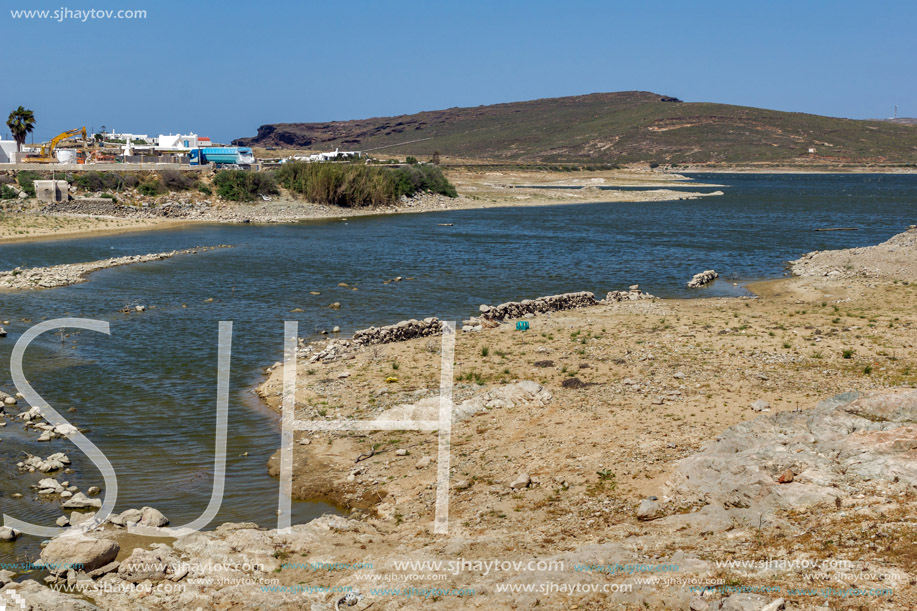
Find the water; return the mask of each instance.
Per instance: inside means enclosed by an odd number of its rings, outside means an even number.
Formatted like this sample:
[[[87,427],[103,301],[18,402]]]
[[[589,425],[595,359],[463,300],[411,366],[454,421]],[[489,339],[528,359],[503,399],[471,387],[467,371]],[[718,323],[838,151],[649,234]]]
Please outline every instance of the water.
[[[276,524],[277,482],[266,474],[265,462],[279,445],[278,421],[250,394],[264,367],[281,358],[283,320],[298,320],[304,337],[339,324],[343,331],[432,315],[458,320],[476,312],[478,305],[586,289],[599,295],[637,283],[650,292],[665,297],[738,295],[746,281],[782,275],[785,262],[811,250],[869,245],[885,240],[917,220],[917,176],[835,175],[693,175],[700,181],[724,184],[725,195],[700,200],[642,203],[609,203],[368,217],[277,226],[200,225],[176,230],[65,241],[0,246],[0,269],[71,262],[224,243],[234,248],[97,272],[88,283],[45,291],[0,294],[0,319],[8,319],[10,336],[0,341],[0,387],[12,393],[8,355],[19,334],[43,318],[77,316],[110,321],[111,336],[85,331],[65,336],[47,334],[34,343],[26,359],[26,377],[43,397],[87,433],[112,462],[119,477],[118,510],[146,505],[159,508],[177,524],[196,518],[209,501],[213,462],[218,320],[234,320],[227,494],[216,523],[253,520],[266,527]],[[18,419],[0,430],[0,504],[3,513],[50,526],[61,513],[57,502],[41,502],[27,486],[38,481],[38,474],[18,474],[13,466],[25,451],[43,456],[64,450],[72,457],[77,474],[68,478],[82,489],[103,483],[100,475],[66,440],[35,444],[37,434],[24,432]],[[15,544],[0,544],[0,559],[37,556],[37,540],[25,537]],[[689,293],[683,285],[695,272],[714,267],[722,279],[706,289]],[[303,522],[331,508],[315,503],[294,503],[294,522]],[[147,305],[145,313],[118,313],[127,304]],[[814,228],[859,227],[860,231],[817,233]],[[395,275],[413,279],[383,285]],[[343,305],[338,311],[326,307],[335,300]],[[21,500],[10,498],[13,491],[25,493]]]

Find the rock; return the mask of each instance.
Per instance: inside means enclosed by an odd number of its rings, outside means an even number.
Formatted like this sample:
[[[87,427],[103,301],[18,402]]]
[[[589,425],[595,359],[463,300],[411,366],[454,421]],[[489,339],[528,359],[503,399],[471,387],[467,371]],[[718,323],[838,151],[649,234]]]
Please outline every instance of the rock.
[[[778,483],[784,484],[793,482],[794,478],[794,474],[791,469],[787,469],[781,473],[777,479]]]
[[[62,527],[66,527],[70,525],[70,520],[65,516],[61,516],[55,521],[56,525]]]
[[[65,487],[56,480],[52,478],[44,478],[38,481],[37,487],[41,490],[50,490],[54,493],[59,493],[64,491]]]
[[[786,601],[782,598],[778,598],[765,606],[760,611],[779,611],[786,608]]]
[[[119,569],[121,563],[114,561],[101,567],[88,572],[88,576],[93,579],[103,576],[107,574],[115,571]]]
[[[146,580],[161,581],[167,578],[174,570],[178,564],[170,548],[160,548],[152,550],[145,550],[141,548],[135,548],[129,557],[123,560],[117,570],[119,577],[136,584]]]
[[[407,456],[409,452],[408,451],[407,449],[400,448],[395,451],[395,455],[398,456]]]
[[[77,512],[75,511],[71,513],[69,520],[70,525],[75,526],[92,519],[96,516],[96,512]]]
[[[864,394],[846,393],[821,402],[814,409],[781,412],[731,426],[701,451],[678,462],[666,487],[666,495],[679,504],[699,503],[726,508],[740,519],[743,515],[773,521],[780,510],[802,511],[835,507],[840,500],[855,495],[874,495],[876,487],[917,486],[917,468],[913,459],[914,423],[917,419],[917,391],[901,389]]]
[[[4,526],[0,526],[0,541],[4,541],[8,542],[13,541],[17,539],[21,533],[17,530],[9,527]]]
[[[119,514],[113,514],[109,520],[114,524],[120,526],[126,526],[138,524],[142,518],[142,514],[141,510],[135,509],[129,509]]]
[[[686,377],[684,373],[679,371],[679,372],[674,373],[673,376],[674,379],[685,379],[685,377]]]
[[[63,509],[76,509],[101,508],[103,502],[99,499],[91,499],[83,494],[82,492],[78,492],[62,504]]]
[[[541,297],[531,300],[524,300],[520,302],[509,302],[494,306],[480,305],[481,319],[489,321],[500,321],[518,318],[533,314],[544,313],[566,310],[599,304],[593,293],[584,291]]]
[[[138,525],[146,527],[163,527],[169,524],[169,520],[159,511],[151,507],[144,507],[140,510],[141,516]]]
[[[146,309],[146,307],[142,305],[138,305],[134,308],[136,312],[144,312]]]
[[[432,458],[428,455],[423,457],[416,463],[415,468],[418,469],[423,469],[430,465]]]
[[[65,490],[60,493],[61,499],[66,499],[64,500],[71,498],[74,494],[68,490]]]
[[[335,302],[327,306],[331,309],[336,309],[334,310],[340,309],[341,305],[340,302]]]
[[[710,283],[715,279],[719,277],[719,274],[713,270],[706,270],[706,271],[696,274],[693,277],[687,284],[687,288],[698,288],[706,285]]]
[[[40,557],[43,564],[50,567],[61,566],[71,566],[75,564],[81,564],[83,570],[88,572],[112,562],[116,557],[120,549],[119,545],[114,541],[106,539],[95,539],[79,534],[74,535],[66,535],[55,538],[41,551]]]
[[[469,489],[472,485],[472,481],[467,479],[463,479],[455,482],[454,486],[453,486],[455,490],[464,490]]]
[[[760,412],[769,411],[770,405],[767,401],[760,399],[751,404],[752,409],[756,412]]]
[[[643,499],[637,508],[636,515],[637,519],[643,521],[649,521],[664,517],[665,513],[663,508],[655,499]]]
[[[12,396],[8,396],[4,397],[3,402],[6,405],[16,405],[18,402],[16,398]],[[3,336],[7,335],[4,331]]]
[[[101,492],[101,489],[97,486],[92,486],[87,489],[87,494],[92,496],[97,495]]]
[[[11,571],[3,569],[5,570],[0,570],[0,587],[4,586],[12,582],[15,575],[15,573]]]
[[[651,299],[656,299],[653,295],[646,293],[639,289],[639,285],[631,285],[628,291],[612,291],[607,293],[603,303],[612,303]]]
[[[771,602],[768,598],[756,594],[741,593],[734,594],[723,600],[720,607],[720,611],[763,611]]]
[[[520,489],[527,488],[531,484],[531,480],[530,476],[526,473],[521,473],[508,485],[513,489]]]
[[[341,331],[340,326],[337,326],[337,325],[332,328],[332,333],[338,333]]]
[[[0,591],[0,601],[6,604],[8,611],[19,611],[23,608],[27,611],[55,611],[59,610],[74,611],[100,611],[99,607],[87,601],[45,586],[37,581],[28,579],[17,583],[11,583],[5,586]],[[22,607],[14,603],[14,592],[16,597],[23,600],[26,606]]]
[[[697,596],[693,596],[690,601],[689,606],[690,611],[707,611],[709,608],[709,604],[701,598]]]

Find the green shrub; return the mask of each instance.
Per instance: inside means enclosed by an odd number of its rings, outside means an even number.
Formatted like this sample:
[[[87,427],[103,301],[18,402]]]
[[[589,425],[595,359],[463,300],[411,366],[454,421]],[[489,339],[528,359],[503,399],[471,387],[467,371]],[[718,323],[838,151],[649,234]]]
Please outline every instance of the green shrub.
[[[218,196],[226,200],[239,201],[250,201],[257,196],[277,193],[277,188],[273,176],[264,173],[241,170],[220,170],[213,179],[213,184],[216,188]]]
[[[10,187],[6,184],[3,184],[0,188],[0,199],[6,200],[7,199],[14,199],[18,196],[17,192]]]
[[[35,197],[35,192],[34,181],[42,179],[39,173],[34,171],[26,170],[20,172],[17,177],[17,181],[22,190],[27,193],[31,197]]]
[[[457,193],[454,187],[445,177],[439,167],[427,165],[414,165],[394,169],[385,167],[367,166],[362,164],[293,163],[283,165],[276,174],[279,183],[291,191],[302,195],[311,202],[344,207],[360,207],[390,205],[403,195],[409,196],[426,191],[456,197]]]
[[[428,165],[416,165],[408,167],[401,167],[393,170],[385,169],[394,174],[396,198],[402,195],[411,196],[419,192],[428,192],[445,195],[449,197],[457,197],[456,189],[446,178],[439,167]]]
[[[128,175],[118,172],[104,172],[92,171],[90,172],[82,172],[73,176],[71,183],[79,189],[87,191],[117,191],[135,186],[140,182],[135,175]]]
[[[198,191],[203,194],[207,195],[211,195],[212,193],[212,189],[207,185],[203,184],[199,184],[198,187]]]
[[[390,169],[351,164],[307,163],[292,163],[283,165],[277,172],[277,177],[280,184],[291,191],[302,195],[308,200],[317,203],[345,207],[354,207],[377,206],[391,204],[395,198],[395,189]]]
[[[138,191],[145,196],[155,196],[164,193],[166,190],[162,182],[157,177],[148,177],[139,183],[137,187]]]
[[[177,170],[164,170],[160,172],[161,180],[165,188],[170,191],[183,191],[190,190],[198,184],[198,180],[197,175],[189,172],[184,172]]]

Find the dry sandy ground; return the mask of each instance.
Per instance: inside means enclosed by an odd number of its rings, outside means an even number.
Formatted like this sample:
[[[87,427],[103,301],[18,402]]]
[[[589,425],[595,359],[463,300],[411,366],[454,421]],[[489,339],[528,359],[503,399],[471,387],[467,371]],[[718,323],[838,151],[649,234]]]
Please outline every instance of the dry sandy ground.
[[[300,498],[322,498],[356,510],[366,526],[362,536],[341,537],[334,557],[351,562],[367,558],[390,569],[392,558],[525,560],[563,557],[586,562],[592,549],[622,549],[648,563],[689,556],[700,560],[841,559],[911,575],[882,598],[785,596],[789,608],[909,609],[915,606],[915,495],[877,501],[873,496],[852,501],[854,510],[837,514],[805,511],[787,516],[784,530],[749,525],[713,526],[707,534],[683,533],[635,519],[635,507],[647,496],[660,496],[678,460],[696,453],[729,426],[761,416],[752,405],[764,400],[764,414],[810,408],[820,400],[846,391],[917,387],[917,261],[911,246],[911,265],[895,266],[895,275],[879,278],[816,276],[772,281],[753,286],[760,298],[644,301],[605,305],[529,318],[531,330],[520,333],[511,323],[458,336],[455,351],[456,404],[473,396],[501,397],[501,390],[521,380],[535,380],[552,397],[499,405],[453,424],[448,539],[431,535],[436,493],[437,434],[416,432],[296,433],[293,493]],[[397,406],[436,397],[439,377],[439,337],[361,349],[337,361],[299,362],[296,417],[301,420],[372,419]],[[479,572],[448,577],[449,588],[478,587],[477,597],[437,599],[437,608],[625,609],[643,607],[641,600],[602,595],[500,595],[496,584],[526,578],[485,576]],[[780,588],[813,586],[811,571],[759,575],[724,569],[716,573],[717,584]],[[282,571],[283,578],[315,585],[354,584],[354,575]],[[282,368],[274,367],[259,392],[272,407],[279,407]],[[389,586],[445,587],[430,575],[410,583],[384,583]],[[652,608],[688,608],[664,599],[666,587],[661,584]],[[900,525],[904,534],[875,536],[881,523]],[[414,608],[398,598],[375,602],[385,608]],[[696,603],[699,609],[718,608],[719,594]],[[571,584],[568,573],[538,578]],[[532,480],[528,486],[511,487],[524,473]],[[878,587],[863,578],[847,587]],[[847,252],[821,256],[848,261]],[[277,455],[269,468],[277,474]]]
[[[34,214],[0,213],[0,242],[4,243],[30,241],[42,241],[50,239],[65,239],[95,235],[107,235],[154,229],[173,228],[183,223],[174,220],[160,219],[131,219],[97,216],[53,216]]]

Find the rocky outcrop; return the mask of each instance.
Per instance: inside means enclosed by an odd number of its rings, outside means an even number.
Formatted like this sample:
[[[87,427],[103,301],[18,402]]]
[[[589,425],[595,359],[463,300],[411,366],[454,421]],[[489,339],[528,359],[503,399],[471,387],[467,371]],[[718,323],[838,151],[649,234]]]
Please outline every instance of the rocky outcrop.
[[[894,236],[885,242],[874,246],[841,250],[811,252],[788,264],[793,275],[809,277],[850,278],[881,278],[905,281],[917,281],[917,226],[911,225],[907,231]]]
[[[481,319],[492,321],[502,321],[506,319],[520,318],[528,315],[545,313],[566,310],[595,305],[599,303],[595,298],[594,293],[583,291],[543,297],[532,300],[525,300],[518,302],[508,302],[495,306],[481,305],[479,309]]]
[[[442,334],[442,324],[438,318],[432,317],[418,321],[414,319],[402,321],[396,324],[380,327],[371,327],[355,332],[352,339],[355,345],[364,346],[382,344],[404,341],[417,338],[438,335]]]
[[[707,285],[720,276],[715,270],[707,270],[697,274],[696,273],[687,284],[687,288],[698,288]]]
[[[552,393],[536,382],[529,380],[524,380],[517,383],[497,387],[478,394],[454,406],[452,413],[453,420],[457,422],[464,420],[478,413],[492,409],[511,408],[521,405],[543,407],[553,399]],[[437,395],[420,400],[416,403],[399,405],[385,411],[376,419],[386,421],[435,421],[439,419],[440,400]]]
[[[655,299],[655,296],[641,290],[638,285],[631,285],[628,291],[614,291],[608,292],[604,300],[604,303],[613,303],[631,301],[650,299]]]
[[[847,393],[819,403],[813,410],[791,411],[762,417],[730,427],[705,450],[680,462],[667,486],[667,496],[683,504],[701,504],[754,512],[768,517],[780,509],[806,510],[818,507],[833,508],[851,496],[885,491],[914,492],[917,482],[917,390],[895,392]]]
[[[214,247],[203,247],[150,254],[119,257],[84,263],[65,264],[47,267],[21,268],[0,272],[0,288],[18,290],[61,287],[83,282],[89,274],[98,270],[138,263],[164,260],[177,255],[201,253],[228,246],[223,245]]]

